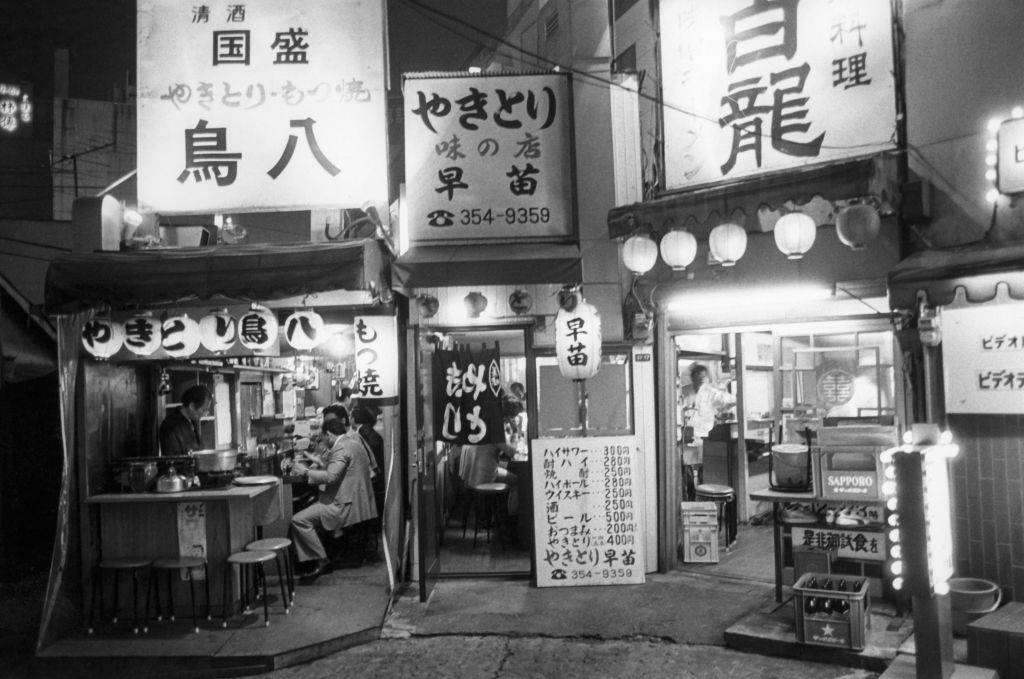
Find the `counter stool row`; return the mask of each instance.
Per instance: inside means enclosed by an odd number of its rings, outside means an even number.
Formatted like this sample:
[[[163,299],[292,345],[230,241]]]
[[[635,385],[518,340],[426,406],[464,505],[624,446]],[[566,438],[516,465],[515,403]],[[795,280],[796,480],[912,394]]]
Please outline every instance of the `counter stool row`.
[[[113,574],[113,614],[111,619],[116,625],[120,611],[118,599],[122,572],[131,579],[133,634],[148,633],[151,600],[155,603],[156,620],[163,620],[165,612],[161,602],[160,572],[166,573],[167,620],[175,620],[173,585],[175,573],[185,571],[189,585],[193,631],[199,633],[195,592],[194,571],[200,567],[204,570],[205,619],[211,620],[208,562],[204,557],[158,558],[160,559],[126,557],[100,560],[93,575],[88,628],[88,633],[93,634],[98,602],[101,619],[105,608],[103,580],[106,573]],[[295,585],[294,570],[290,553],[291,541],[284,538],[266,538],[249,543],[244,551],[231,554],[228,558],[224,577],[223,628],[227,623],[232,608],[230,603],[234,566],[238,566],[243,612],[250,612],[254,594],[262,582],[265,623],[269,627],[269,607],[267,595],[267,581],[264,564],[275,561],[285,613],[289,613],[295,597]],[[141,622],[138,607],[139,581],[144,571],[149,573]]]

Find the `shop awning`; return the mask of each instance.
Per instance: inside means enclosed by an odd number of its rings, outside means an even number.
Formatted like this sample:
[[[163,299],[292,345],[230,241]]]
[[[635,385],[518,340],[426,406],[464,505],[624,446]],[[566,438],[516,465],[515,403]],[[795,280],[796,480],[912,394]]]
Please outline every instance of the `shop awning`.
[[[422,246],[413,248],[399,257],[392,267],[392,277],[396,287],[405,289],[421,287],[448,287],[478,284],[501,285],[528,284],[566,284],[582,282],[580,251],[576,245],[528,244],[490,244],[486,245]]]
[[[258,244],[62,255],[54,260],[47,271],[45,293],[47,312],[51,314],[69,313],[86,308],[106,306],[113,308],[142,307],[222,297],[257,301],[340,289],[378,291],[387,289],[383,247],[375,240],[367,239],[336,243]]]
[[[753,178],[718,184],[705,188],[675,192],[652,200],[614,208],[608,214],[609,237],[613,239],[627,237],[643,226],[662,232],[678,227],[690,229],[698,239],[706,237],[706,231],[724,221],[744,222],[748,231],[757,231],[757,212],[763,206],[775,211],[788,201],[803,205],[816,196],[832,201],[872,196],[883,202],[892,201],[896,190],[896,162],[889,155],[876,155],[870,157],[760,175]]]
[[[953,302],[957,287],[963,287],[968,302],[977,303],[989,301],[995,297],[998,284],[1007,284],[1010,297],[1024,300],[1024,241],[1005,244],[977,243],[955,248],[926,250],[914,254],[897,264],[888,274],[889,304],[891,309],[910,309],[917,306],[917,291],[925,291],[929,305],[944,305]]]

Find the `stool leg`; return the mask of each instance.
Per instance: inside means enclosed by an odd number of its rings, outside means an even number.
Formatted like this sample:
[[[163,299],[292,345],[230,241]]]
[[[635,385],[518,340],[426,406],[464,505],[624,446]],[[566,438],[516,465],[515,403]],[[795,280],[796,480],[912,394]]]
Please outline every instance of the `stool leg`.
[[[163,608],[161,600],[160,577],[158,572],[154,571],[151,575],[152,588],[154,592],[155,613],[156,613],[155,619],[158,621],[163,621]]]
[[[250,592],[249,584],[250,578],[250,570],[248,566],[243,564],[239,564],[239,573],[241,600],[243,614],[251,613]]]
[[[208,566],[208,562],[204,562],[203,566],[204,570],[205,608],[206,606],[205,615],[207,621],[211,620],[210,591],[210,582]]]
[[[118,621],[119,588],[120,580],[120,569],[113,569],[114,580],[113,603],[113,610],[112,623],[116,624]]]
[[[138,579],[139,569],[136,568],[131,569],[132,586],[133,624],[133,634],[139,634],[140,628],[138,610]]]
[[[285,548],[284,552],[286,563],[287,574],[289,594],[290,598],[289,600],[292,604],[295,599],[294,567],[294,564],[290,548]]]
[[[230,607],[230,595],[233,566],[232,562],[226,562],[224,571],[222,599],[222,615],[223,617],[222,624],[223,629],[227,627],[228,616]]]
[[[150,604],[152,597],[153,586],[158,574],[151,568],[149,570],[146,586],[146,594],[143,615],[143,633],[148,635],[148,624],[150,617]]]
[[[199,629],[196,616],[195,594],[193,574],[193,567],[187,568],[189,585],[191,605],[192,618],[194,629],[194,633],[198,633]]]
[[[173,569],[166,569],[166,575],[167,589],[169,604],[169,613],[170,611],[169,620],[174,622],[176,618],[174,603],[173,580]]]
[[[92,576],[91,589],[90,606],[87,631],[90,635],[94,633],[94,623],[96,607],[97,593],[97,585],[101,585],[99,579],[102,573],[101,569],[94,567]]]
[[[264,568],[263,563],[257,563],[257,575],[262,581],[262,587],[263,603],[265,618],[265,627],[268,627],[270,623],[269,618],[269,608],[267,588],[267,581]]]
[[[275,552],[275,564],[277,568],[277,572],[282,598],[282,603],[284,606],[286,615],[290,613],[290,601],[286,589],[286,576],[283,564],[284,559],[282,554]]]

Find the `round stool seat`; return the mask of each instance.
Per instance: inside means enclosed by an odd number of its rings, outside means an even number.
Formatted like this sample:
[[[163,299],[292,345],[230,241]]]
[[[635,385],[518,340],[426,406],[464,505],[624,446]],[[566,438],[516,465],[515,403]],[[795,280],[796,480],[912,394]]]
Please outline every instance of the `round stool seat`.
[[[194,568],[202,566],[206,564],[206,560],[202,557],[182,556],[174,558],[163,558],[153,561],[152,567],[156,569],[171,569]]]
[[[265,550],[253,550],[234,553],[228,557],[227,561],[231,563],[244,564],[250,564],[263,563],[276,560],[276,556],[274,552]]]
[[[734,489],[726,485],[714,484],[700,484],[696,486],[695,491],[698,495],[703,495],[709,497],[727,497],[734,494]]]
[[[264,538],[266,539],[257,540],[246,545],[245,549],[249,551],[273,551],[285,549],[291,546],[292,541],[286,538]]]
[[[500,482],[492,482],[471,486],[469,486],[469,489],[474,492],[481,493],[491,493],[495,494],[508,492],[510,488],[509,484]]]
[[[152,559],[143,558],[124,557],[118,558],[104,559],[99,562],[99,567],[105,569],[127,569],[140,568],[148,566],[152,563]]]

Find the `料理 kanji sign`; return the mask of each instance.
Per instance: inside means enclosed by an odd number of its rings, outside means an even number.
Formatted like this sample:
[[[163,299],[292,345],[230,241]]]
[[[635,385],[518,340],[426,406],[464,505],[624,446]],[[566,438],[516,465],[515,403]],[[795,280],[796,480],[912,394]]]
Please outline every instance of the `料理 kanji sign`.
[[[383,51],[383,3],[377,1],[319,0],[282,5],[268,1],[182,3],[171,0],[140,0],[138,7],[138,192],[142,207],[164,213],[348,206],[387,203],[387,184]]]

